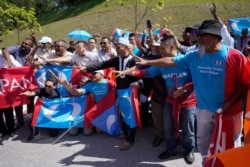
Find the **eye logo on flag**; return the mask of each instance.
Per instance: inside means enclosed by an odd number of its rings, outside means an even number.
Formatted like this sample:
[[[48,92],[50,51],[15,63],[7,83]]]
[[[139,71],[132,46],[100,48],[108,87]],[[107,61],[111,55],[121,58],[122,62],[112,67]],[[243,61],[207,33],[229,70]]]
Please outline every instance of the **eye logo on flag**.
[[[86,105],[86,101],[87,97],[85,96],[80,96],[76,97],[57,98],[53,99],[39,99],[36,104],[35,110],[32,122],[32,126],[42,127],[53,128],[68,128],[74,124],[74,122],[79,121],[78,125],[75,127],[83,127],[83,118],[82,120],[85,111]]]
[[[80,80],[82,75],[80,72],[75,69],[72,68],[72,66],[65,66],[51,65],[47,65],[42,68],[35,73],[35,79],[40,88],[44,88],[45,83],[46,79],[51,77],[48,71],[49,69],[58,77],[63,80],[69,81],[70,83],[73,78],[73,82],[77,83],[79,83]],[[65,97],[69,96],[69,94],[67,90],[60,84],[58,83],[56,86],[57,91],[61,94],[60,95]],[[73,84],[75,83],[71,83]]]
[[[242,29],[247,28],[249,32],[250,30],[250,17],[246,17],[244,18],[236,18],[228,19],[229,25],[231,30],[233,34],[237,35],[241,35],[241,33]]]
[[[120,126],[119,124],[117,110],[115,105],[112,105],[111,107],[106,110],[100,115],[91,121],[91,123],[106,133],[113,136],[118,136],[120,133]]]
[[[127,89],[121,89],[117,90],[117,96],[118,94],[117,102],[121,112],[122,116],[124,122],[132,128],[136,127],[137,126],[141,126],[141,123],[139,113],[138,102],[137,89],[134,87],[136,86],[133,86]]]

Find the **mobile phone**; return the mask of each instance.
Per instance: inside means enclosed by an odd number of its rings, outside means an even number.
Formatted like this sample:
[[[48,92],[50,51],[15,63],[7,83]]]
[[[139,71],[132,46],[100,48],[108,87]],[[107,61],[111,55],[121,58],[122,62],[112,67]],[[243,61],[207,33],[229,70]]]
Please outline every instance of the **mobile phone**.
[[[147,26],[150,30],[152,27],[152,25],[151,20],[147,20]]]

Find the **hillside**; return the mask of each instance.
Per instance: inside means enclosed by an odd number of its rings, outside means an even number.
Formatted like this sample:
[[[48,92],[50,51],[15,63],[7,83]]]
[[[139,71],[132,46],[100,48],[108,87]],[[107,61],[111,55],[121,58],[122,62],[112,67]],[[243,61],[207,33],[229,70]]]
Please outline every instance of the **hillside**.
[[[129,31],[133,31],[134,27],[134,13],[133,6],[130,4],[122,7],[117,4],[115,4],[105,7],[104,3],[95,3],[91,0],[88,4],[79,4],[79,6],[72,8],[72,7],[64,11],[64,15],[67,14],[68,18],[41,26],[44,33],[37,33],[37,39],[40,39],[44,35],[52,37],[53,40],[61,39],[70,40],[67,36],[67,33],[75,29],[83,29],[89,32],[93,35],[99,36],[110,35],[114,28],[128,29]],[[166,0],[166,4],[163,10],[158,10],[155,13],[151,12],[144,18],[143,23],[145,23],[147,19],[151,19],[153,23],[162,25],[164,24],[163,17],[171,17],[171,20],[167,24],[169,29],[172,29],[179,37],[184,27],[197,23],[201,23],[205,19],[212,19],[209,9],[211,6],[212,2],[216,2],[218,14],[222,20],[230,18],[245,17],[250,15],[250,4],[249,0],[213,0],[215,1],[207,0],[196,0],[190,1],[180,0],[176,3],[175,0]],[[14,33],[5,37],[0,45],[2,47],[17,44],[17,35]],[[40,17],[43,23],[46,23],[46,20],[54,20],[50,18],[56,18],[61,13],[55,13],[51,12],[44,15],[44,17]],[[27,31],[21,35],[21,39],[30,35],[28,31]],[[141,24],[138,29],[142,32],[144,25]],[[81,6],[84,5],[85,9]],[[62,18],[62,12],[60,16]],[[85,8],[88,7],[88,10]]]

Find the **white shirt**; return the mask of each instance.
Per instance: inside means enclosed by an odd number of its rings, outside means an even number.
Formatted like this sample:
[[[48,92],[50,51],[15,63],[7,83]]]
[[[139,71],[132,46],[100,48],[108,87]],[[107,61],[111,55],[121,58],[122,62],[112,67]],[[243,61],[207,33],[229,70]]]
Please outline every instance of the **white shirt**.
[[[225,27],[227,26],[223,24],[223,26],[221,28],[222,42],[224,44],[230,47],[234,47],[234,39],[230,34],[228,31],[227,27]]]
[[[71,60],[72,64],[76,64],[78,66],[85,66],[93,64],[98,63],[98,55],[96,54],[94,54],[88,51],[85,51],[85,55],[83,56],[79,56],[79,55],[75,53],[72,55]]]
[[[98,61],[101,62],[106,61],[113,57],[116,57],[117,55],[116,49],[112,48],[111,47],[110,53],[107,53],[102,50],[98,50]]]
[[[0,50],[0,68],[8,68],[6,59],[5,58],[2,53],[2,50]],[[12,63],[15,67],[22,67],[22,65],[17,61],[15,59],[12,55],[10,55],[10,59]]]

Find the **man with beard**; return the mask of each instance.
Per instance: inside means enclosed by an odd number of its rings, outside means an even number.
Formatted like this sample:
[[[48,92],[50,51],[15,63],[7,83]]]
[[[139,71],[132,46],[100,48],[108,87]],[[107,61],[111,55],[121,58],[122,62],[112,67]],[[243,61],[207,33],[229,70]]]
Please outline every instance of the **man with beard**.
[[[210,142],[214,128],[218,124],[215,124],[215,118],[218,113],[231,118],[234,129],[229,129],[233,131],[233,136],[231,137],[234,142],[232,147],[237,147],[241,144],[240,139],[242,127],[242,120],[241,99],[247,91],[250,85],[250,65],[246,58],[240,52],[221,43],[222,36],[221,35],[221,23],[216,20],[205,20],[198,29],[198,38],[199,50],[187,53],[185,56],[173,57],[165,57],[160,59],[147,61],[142,59],[141,58],[139,64],[146,65],[169,66],[175,66],[186,67],[190,69],[191,74],[197,98],[197,105],[198,109],[197,114],[197,144],[199,151],[203,158],[203,165],[208,155],[208,151],[210,147]],[[220,149],[221,152],[229,148]],[[226,140],[231,140],[227,138]]]

